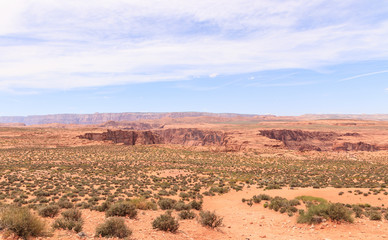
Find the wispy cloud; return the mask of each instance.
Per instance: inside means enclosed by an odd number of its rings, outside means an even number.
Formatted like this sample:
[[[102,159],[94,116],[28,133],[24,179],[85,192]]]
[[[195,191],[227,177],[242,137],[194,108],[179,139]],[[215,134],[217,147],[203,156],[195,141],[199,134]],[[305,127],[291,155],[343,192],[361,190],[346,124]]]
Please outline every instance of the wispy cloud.
[[[345,78],[344,78],[338,81],[345,81],[361,78],[365,77],[379,74],[388,73],[388,70],[383,70],[385,71],[379,71],[373,72],[362,74],[356,75],[351,77]]]
[[[0,11],[0,90],[9,89],[67,89],[147,82],[184,80],[199,76],[230,75],[277,69],[292,68],[314,69],[329,65],[349,62],[380,59],[388,59],[388,18],[388,4],[385,0],[372,4],[351,0],[338,1],[262,0],[258,1],[242,0],[204,1],[156,0],[145,1],[137,0],[97,0],[92,3],[81,1],[12,0],[2,4]]]
[[[312,81],[303,81],[299,82],[291,82],[273,83],[257,83],[249,84],[246,86],[265,87],[285,87],[302,86],[315,84],[318,82]]]

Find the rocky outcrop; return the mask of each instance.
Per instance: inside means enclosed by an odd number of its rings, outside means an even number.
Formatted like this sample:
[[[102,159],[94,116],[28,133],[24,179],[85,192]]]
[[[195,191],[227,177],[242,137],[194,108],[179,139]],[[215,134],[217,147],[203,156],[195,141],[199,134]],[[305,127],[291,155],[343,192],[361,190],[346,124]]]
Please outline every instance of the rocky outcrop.
[[[339,135],[333,132],[313,132],[297,130],[289,130],[283,129],[281,130],[262,130],[260,131],[260,135],[265,136],[269,138],[278,140],[282,141],[285,145],[285,146],[289,146],[292,142],[300,142],[312,140],[327,141],[335,139]]]
[[[87,133],[78,137],[80,138],[98,141],[111,141],[115,143],[122,143],[126,145],[138,145],[161,144],[178,144],[186,146],[224,146],[227,142],[225,138],[225,133],[218,131],[212,131],[195,129],[187,128],[188,129],[182,128],[178,129],[171,129],[147,131],[127,131],[119,130],[115,131],[107,130],[107,132],[101,133]]]
[[[159,130],[153,131],[160,135],[165,143],[175,144],[179,144],[187,146],[198,146],[213,145],[220,146],[224,145],[225,139],[225,134],[219,131],[213,131],[203,130],[188,128],[181,128],[177,129],[173,129]]]
[[[333,132],[313,132],[297,130],[291,130],[284,129],[280,130],[261,130],[260,135],[273,139],[277,140],[282,141],[287,148],[302,151],[310,151],[315,150],[313,151],[329,150],[330,146],[330,142],[337,138],[339,135]]]
[[[361,135],[358,133],[351,133],[339,134],[332,132],[315,132],[296,130],[288,130],[286,129],[278,130],[272,129],[274,130],[261,130],[260,135],[273,139],[277,140],[282,141],[285,147],[296,150],[303,151],[321,151],[325,150],[327,151],[331,150],[338,151],[376,151],[381,149],[377,146],[362,142],[355,143],[345,142],[335,144],[335,141],[341,140],[343,139],[339,137],[357,137]]]
[[[101,133],[87,133],[78,137],[89,140],[102,141],[111,141],[115,143],[122,143],[126,145],[132,145],[139,144],[143,145],[156,144],[162,143],[162,140],[159,135],[154,133],[150,131],[124,131],[120,130],[114,131],[108,130],[107,132]]]
[[[305,151],[321,151],[321,148],[320,147],[308,144],[303,144],[297,149],[302,152]]]
[[[379,147],[378,147],[374,145],[362,142],[353,143],[347,142],[342,142],[344,143],[336,144],[337,145],[333,146],[333,150],[336,151],[376,151],[380,150]]]

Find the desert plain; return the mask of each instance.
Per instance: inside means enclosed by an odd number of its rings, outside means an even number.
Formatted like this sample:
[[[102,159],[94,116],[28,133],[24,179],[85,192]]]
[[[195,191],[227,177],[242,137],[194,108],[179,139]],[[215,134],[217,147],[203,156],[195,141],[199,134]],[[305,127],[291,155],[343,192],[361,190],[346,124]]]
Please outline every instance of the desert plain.
[[[135,214],[122,214],[122,219],[131,232],[127,239],[230,239],[388,239],[388,120],[298,118],[286,117],[226,117],[210,116],[188,117],[183,115],[178,117],[165,117],[158,119],[142,119],[135,121],[111,121],[95,124],[2,124],[0,128],[0,199],[2,206],[14,205],[27,208],[45,223],[45,236],[27,236],[32,239],[105,239],[96,233],[96,228],[112,215],[110,208],[120,203],[127,203],[133,206]],[[53,227],[68,209],[80,211],[82,225],[77,229],[64,229],[60,227]],[[172,231],[162,231],[152,224],[163,213],[173,217],[179,227]],[[309,209],[320,205],[339,207],[334,215],[316,215],[309,219],[300,216],[308,216]],[[213,225],[204,223],[202,214],[209,210],[219,220],[219,224]],[[18,235],[2,226],[0,236],[5,239],[17,239]],[[56,213],[51,216],[45,215],[42,209],[56,205]],[[192,216],[186,220],[182,211]]]

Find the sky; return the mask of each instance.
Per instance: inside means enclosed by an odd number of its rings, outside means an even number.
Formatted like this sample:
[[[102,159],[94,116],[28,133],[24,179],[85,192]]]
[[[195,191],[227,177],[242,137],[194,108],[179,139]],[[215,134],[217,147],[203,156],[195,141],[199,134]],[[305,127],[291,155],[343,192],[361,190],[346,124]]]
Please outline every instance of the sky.
[[[374,0],[212,0],[96,0],[92,1],[80,0],[0,0],[0,116],[18,116],[67,113],[120,112],[184,112],[188,111],[288,115],[336,113],[349,114],[388,114],[388,1]]]

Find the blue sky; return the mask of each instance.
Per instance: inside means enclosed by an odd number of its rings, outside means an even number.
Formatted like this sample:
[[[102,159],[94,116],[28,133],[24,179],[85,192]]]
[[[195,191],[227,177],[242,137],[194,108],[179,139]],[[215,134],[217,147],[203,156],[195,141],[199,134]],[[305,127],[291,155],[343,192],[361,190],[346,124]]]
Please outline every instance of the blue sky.
[[[14,0],[2,2],[0,10],[0,116],[66,113],[199,111],[287,115],[297,115],[307,113],[388,113],[388,2],[379,0],[364,1],[348,0],[339,1],[269,0],[225,0],[221,1],[143,0],[106,0],[87,1]]]

